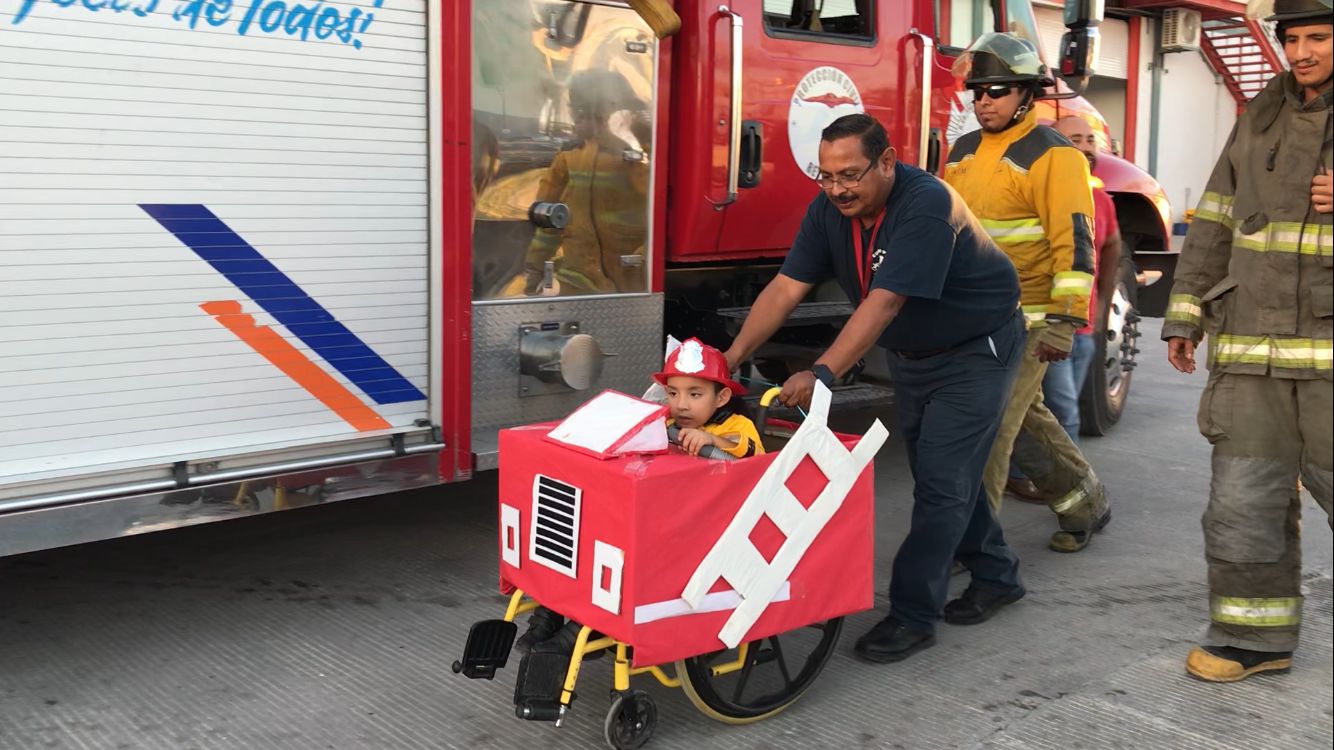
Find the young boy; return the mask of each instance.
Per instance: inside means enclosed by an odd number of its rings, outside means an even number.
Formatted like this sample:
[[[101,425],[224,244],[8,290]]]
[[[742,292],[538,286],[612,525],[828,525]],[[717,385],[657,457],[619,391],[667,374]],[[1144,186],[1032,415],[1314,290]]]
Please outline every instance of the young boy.
[[[724,355],[718,350],[693,338],[686,341],[667,358],[663,371],[655,374],[654,379],[666,389],[670,414],[667,424],[679,427],[679,440],[682,450],[697,456],[702,448],[712,445],[739,459],[765,453],[754,423],[744,413],[744,403],[740,397],[746,390],[730,379]]]
[[[691,455],[697,455],[706,446],[714,446],[740,459],[765,453],[754,422],[744,414],[745,405],[741,398],[745,388],[730,379],[725,358],[720,351],[693,338],[685,342],[666,359],[663,371],[652,376],[667,391],[669,411],[668,425],[678,426],[680,447]],[[570,653],[581,626],[573,620],[567,622],[558,612],[540,606],[532,613],[527,631],[516,640],[515,648],[521,652]],[[600,650],[589,657],[595,658],[601,655]]]

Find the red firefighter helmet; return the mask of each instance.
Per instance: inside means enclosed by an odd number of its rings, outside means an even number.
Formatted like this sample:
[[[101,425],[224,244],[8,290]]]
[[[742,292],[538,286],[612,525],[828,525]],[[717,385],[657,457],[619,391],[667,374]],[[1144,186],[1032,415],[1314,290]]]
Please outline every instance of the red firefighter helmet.
[[[654,374],[654,380],[665,387],[668,379],[674,376],[686,376],[700,378],[731,389],[734,395],[740,395],[746,392],[743,386],[731,379],[725,357],[718,349],[707,345],[696,338],[691,338],[686,341],[666,358],[663,371]]]

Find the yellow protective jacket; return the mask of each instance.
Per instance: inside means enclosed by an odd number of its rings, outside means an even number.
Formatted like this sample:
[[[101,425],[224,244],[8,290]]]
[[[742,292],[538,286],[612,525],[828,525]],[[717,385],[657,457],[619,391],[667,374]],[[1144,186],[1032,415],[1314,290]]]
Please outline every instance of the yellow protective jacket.
[[[1036,112],[1030,111],[1019,124],[999,133],[973,131],[959,138],[949,153],[943,179],[959,193],[991,237],[1013,262],[1019,275],[1023,310],[1031,329],[1053,321],[1069,321],[1081,328],[1087,321],[1094,269],[1092,220],[1093,208],[1086,157],[1055,130],[1036,124]]]
[[[1312,208],[1310,183],[1318,164],[1331,171],[1331,91],[1305,104],[1291,72],[1283,72],[1249,103],[1237,122],[1207,184],[1193,218],[1177,267],[1161,337],[1184,337],[1198,343],[1205,332],[1209,335],[1209,368],[1216,372],[1304,379],[1334,379],[1334,231],[1330,214],[1320,214]]]

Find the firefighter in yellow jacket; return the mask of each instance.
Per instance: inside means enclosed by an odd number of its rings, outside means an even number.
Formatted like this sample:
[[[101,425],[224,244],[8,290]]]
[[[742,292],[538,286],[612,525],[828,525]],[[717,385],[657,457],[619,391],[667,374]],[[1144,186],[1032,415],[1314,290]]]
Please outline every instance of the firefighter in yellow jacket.
[[[1093,281],[1092,201],[1086,157],[1057,132],[1037,123],[1032,103],[1054,81],[1031,43],[1012,34],[988,33],[977,40],[963,57],[965,84],[974,96],[974,109],[982,129],[958,138],[945,166],[945,180],[960,194],[992,238],[1014,263],[1020,278],[1022,308],[1029,327],[1025,352],[984,472],[984,483],[993,508],[999,510],[1016,436],[1022,427],[1034,437],[1038,448],[1015,458],[1020,468],[1046,497],[1061,526],[1048,545],[1056,551],[1075,552],[1086,548],[1093,534],[1111,520],[1105,490],[1082,455],[1042,401],[1041,385],[1048,363],[1065,359],[1072,348],[1075,331],[1086,324]]]
[[[1212,478],[1208,508],[1203,519],[1212,618],[1204,642],[1187,656],[1188,673],[1205,680],[1230,683],[1258,672],[1288,670],[1302,618],[1299,478],[1327,514],[1331,513],[1334,335],[1334,229],[1331,225],[1330,186],[1332,121],[1331,68],[1333,25],[1330,0],[1277,0],[1274,16],[1290,69],[1277,75],[1246,107],[1210,177],[1185,240],[1162,333],[1172,366],[1186,374],[1195,371],[1194,346],[1207,335],[1209,376],[1199,407],[1198,426],[1212,445]]]

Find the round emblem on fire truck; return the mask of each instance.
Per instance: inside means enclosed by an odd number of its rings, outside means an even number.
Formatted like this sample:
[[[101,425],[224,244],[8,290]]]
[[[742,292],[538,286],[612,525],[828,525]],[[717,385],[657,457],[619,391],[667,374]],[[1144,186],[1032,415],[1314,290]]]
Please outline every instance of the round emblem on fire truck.
[[[948,123],[946,129],[946,148],[952,148],[959,138],[971,131],[981,129],[973,110],[973,93],[967,89],[954,92],[949,101],[950,106]]]
[[[839,69],[829,66],[822,66],[809,71],[796,85],[790,104],[788,123],[789,144],[794,160],[801,171],[813,179],[819,176],[818,155],[821,131],[836,119],[845,115],[865,112],[858,89],[849,76]]]

